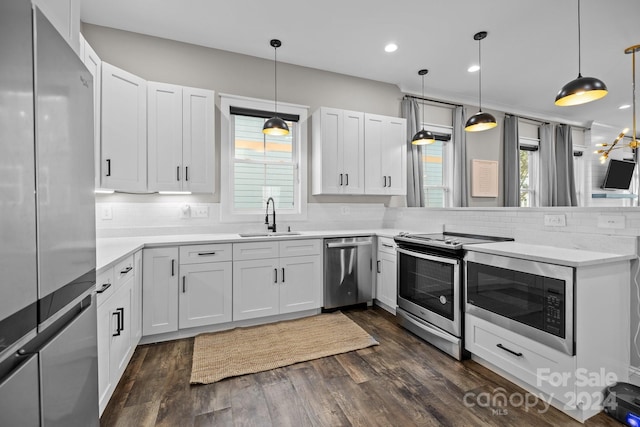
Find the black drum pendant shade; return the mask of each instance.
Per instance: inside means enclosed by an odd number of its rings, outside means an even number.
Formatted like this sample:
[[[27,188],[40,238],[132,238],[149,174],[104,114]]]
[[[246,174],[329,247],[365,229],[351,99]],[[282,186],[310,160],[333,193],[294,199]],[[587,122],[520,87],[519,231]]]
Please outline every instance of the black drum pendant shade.
[[[276,39],[271,39],[270,44],[274,49],[274,59],[275,103],[275,115],[264,123],[263,128],[263,133],[268,135],[281,136],[286,135],[290,132],[288,126],[284,120],[277,115],[277,48],[282,45],[281,41]]]
[[[481,98],[481,81],[482,66],[481,63],[481,40],[487,37],[487,32],[482,31],[474,34],[474,40],[478,41],[478,47],[479,67],[480,65],[479,74],[479,112],[470,117],[467,121],[465,127],[465,131],[470,132],[475,132],[487,130],[496,127],[497,125],[496,119],[490,114],[482,111]]]
[[[433,134],[429,131],[424,129],[424,103],[422,109],[422,123],[421,130],[414,135],[412,139],[412,145],[426,145],[431,144],[435,142],[435,138]],[[428,69],[421,69],[418,73],[422,78],[422,97],[424,100],[424,75],[428,74]]]
[[[555,99],[555,105],[560,106],[570,106],[584,104],[601,98],[607,95],[608,90],[604,82],[594,77],[583,77],[581,73],[581,47],[580,24],[580,0],[578,1],[578,77],[565,85],[562,88],[558,93]]]

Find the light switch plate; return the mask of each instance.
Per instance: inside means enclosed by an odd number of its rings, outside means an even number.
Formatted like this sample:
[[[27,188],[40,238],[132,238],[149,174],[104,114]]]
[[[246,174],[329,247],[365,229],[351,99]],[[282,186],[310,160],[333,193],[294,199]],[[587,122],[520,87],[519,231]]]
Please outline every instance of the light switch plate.
[[[598,218],[598,228],[625,229],[625,216],[601,215]]]
[[[112,220],[113,218],[112,206],[110,204],[106,204],[101,206],[101,219],[104,220]]]
[[[565,227],[566,225],[566,218],[564,214],[552,214],[554,215],[547,214],[549,215],[544,215],[544,225],[546,226],[557,227]]]

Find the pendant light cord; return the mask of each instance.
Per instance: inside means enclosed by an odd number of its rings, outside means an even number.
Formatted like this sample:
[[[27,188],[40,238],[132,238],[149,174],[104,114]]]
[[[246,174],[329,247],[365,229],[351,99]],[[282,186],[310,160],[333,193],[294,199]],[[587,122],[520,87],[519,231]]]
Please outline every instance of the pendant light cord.
[[[482,81],[481,76],[482,72],[481,61],[481,39],[479,39],[478,42],[478,47],[479,55],[478,53],[479,61],[479,108],[479,112],[482,112],[482,92],[481,83]]]
[[[422,118],[421,129],[425,130],[424,129],[424,109],[425,111],[424,101],[422,104]],[[424,74],[422,74],[422,97],[424,100]]]
[[[277,48],[278,47],[274,46],[274,74],[275,86],[274,84],[275,89],[275,93],[274,97],[275,101],[275,114],[273,115],[277,116]]]
[[[578,46],[579,72],[578,77],[582,77],[581,72],[581,29],[580,8],[580,0],[576,0],[578,1],[578,9],[577,7],[578,13]]]

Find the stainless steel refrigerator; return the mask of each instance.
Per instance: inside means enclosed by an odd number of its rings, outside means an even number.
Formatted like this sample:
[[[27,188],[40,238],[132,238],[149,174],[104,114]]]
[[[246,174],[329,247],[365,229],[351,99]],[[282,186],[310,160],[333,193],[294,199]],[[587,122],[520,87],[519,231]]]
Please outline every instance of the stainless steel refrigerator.
[[[95,283],[95,214],[93,158],[92,77],[74,52],[39,10],[35,9],[29,0],[1,0],[0,5],[0,426],[99,426],[98,407]]]

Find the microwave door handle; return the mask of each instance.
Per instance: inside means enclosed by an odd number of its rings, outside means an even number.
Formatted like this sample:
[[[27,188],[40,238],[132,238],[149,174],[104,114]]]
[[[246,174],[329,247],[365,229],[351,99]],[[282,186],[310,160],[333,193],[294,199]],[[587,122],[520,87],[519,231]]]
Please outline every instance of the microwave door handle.
[[[399,253],[418,258],[428,260],[455,265],[459,265],[459,260],[454,258],[449,258],[432,255],[425,254],[400,248],[395,249]]]

